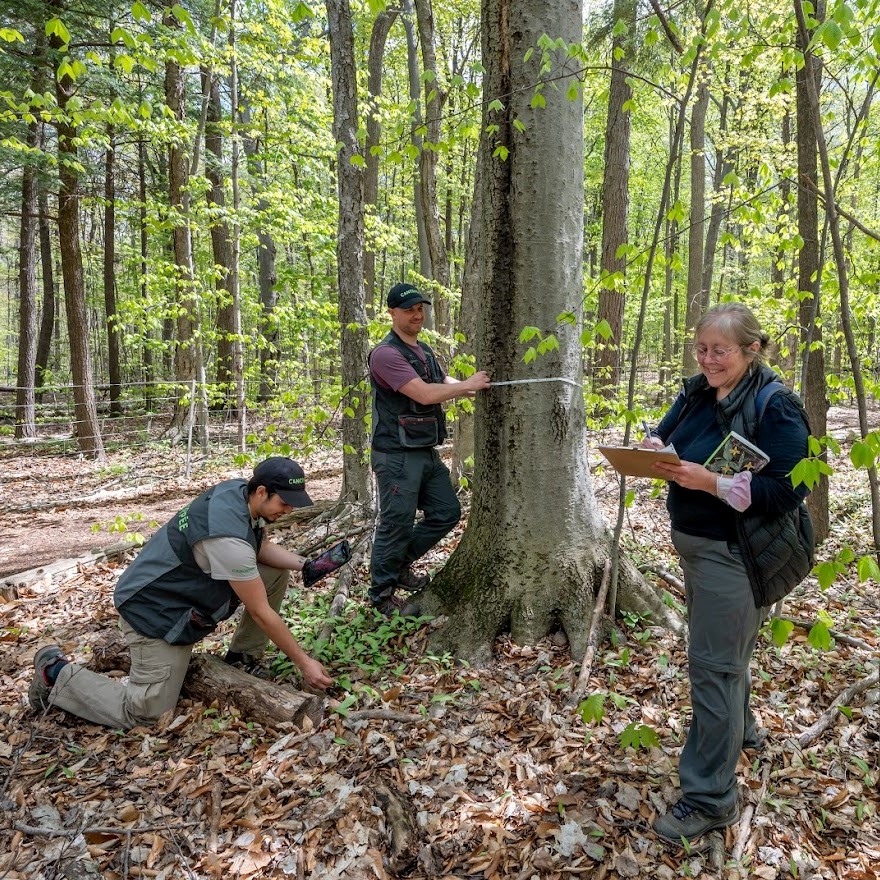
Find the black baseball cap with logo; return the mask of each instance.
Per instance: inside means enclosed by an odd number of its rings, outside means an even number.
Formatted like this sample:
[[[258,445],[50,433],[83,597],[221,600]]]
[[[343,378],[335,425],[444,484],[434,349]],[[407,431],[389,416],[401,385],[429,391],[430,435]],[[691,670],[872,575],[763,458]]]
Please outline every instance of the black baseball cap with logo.
[[[303,469],[298,463],[286,457],[270,457],[254,467],[253,478],[261,485],[278,494],[285,503],[297,508],[309,507],[314,503],[305,490],[305,478]]]
[[[408,283],[399,283],[391,288],[387,297],[387,304],[389,308],[394,308],[409,309],[421,302],[431,306],[431,300],[426,297],[414,286]]]

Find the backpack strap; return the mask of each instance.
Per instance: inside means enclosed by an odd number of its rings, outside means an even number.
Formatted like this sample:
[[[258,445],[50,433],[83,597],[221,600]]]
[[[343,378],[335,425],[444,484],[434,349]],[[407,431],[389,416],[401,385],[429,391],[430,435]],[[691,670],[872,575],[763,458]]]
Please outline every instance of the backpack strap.
[[[782,382],[774,380],[763,387],[758,393],[755,398],[756,426],[760,424],[767,406],[770,396],[786,387]]]

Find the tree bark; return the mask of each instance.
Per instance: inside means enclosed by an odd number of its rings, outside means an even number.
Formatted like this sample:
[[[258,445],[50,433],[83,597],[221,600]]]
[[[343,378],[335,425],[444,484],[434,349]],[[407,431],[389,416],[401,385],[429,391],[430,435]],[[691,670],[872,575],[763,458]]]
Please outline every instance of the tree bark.
[[[631,0],[615,0],[613,14],[615,33],[612,43],[611,75],[605,133],[604,169],[602,195],[602,233],[601,270],[602,286],[599,291],[597,316],[599,322],[607,322],[611,335],[601,343],[596,354],[595,364],[597,389],[607,398],[613,396],[620,382],[621,354],[625,300],[624,286],[627,256],[619,251],[628,242],[628,192],[630,165],[630,143],[631,115],[626,103],[632,99],[632,91],[627,80],[634,36],[636,3]]]
[[[800,312],[802,359],[801,392],[813,435],[822,438],[827,432],[827,392],[825,380],[825,360],[821,325],[818,319],[821,312],[821,274],[819,260],[817,140],[810,108],[806,76],[813,75],[818,93],[822,67],[817,60],[810,64],[812,53],[808,53],[802,35],[798,31],[796,45],[807,57],[807,63],[796,72],[796,109],[798,186],[797,195],[798,217],[798,232],[803,241],[799,254],[798,275],[798,288],[800,295],[809,294],[801,301]],[[829,486],[827,476],[822,475],[806,501],[814,526],[817,543],[821,543],[829,535]],[[824,17],[824,3],[819,6],[822,11],[817,17]]]
[[[363,280],[364,218],[363,174],[357,162],[362,159],[357,139],[358,119],[356,71],[354,56],[354,34],[349,0],[326,0],[330,37],[333,102],[333,134],[339,147],[336,166],[339,212],[337,231],[337,274],[339,290],[338,314],[341,327],[343,406],[342,434],[344,446],[342,500],[370,505],[371,499],[369,472],[365,459],[367,440],[365,420],[368,392],[365,376],[368,348],[364,286]]]
[[[698,88],[691,115],[690,134],[690,175],[691,179],[690,222],[688,233],[688,266],[685,329],[685,337],[689,342],[693,337],[695,327],[706,307],[709,291],[704,292],[702,287],[704,258],[705,219],[705,180],[706,170],[705,147],[705,124],[709,101],[709,91],[704,81]],[[690,345],[685,345],[683,349],[683,371],[685,375],[693,375],[697,370],[697,363]]]
[[[19,246],[19,331],[17,375],[15,405],[15,437],[19,439],[36,437],[35,414],[35,374],[37,345],[36,314],[36,236],[38,208],[36,170],[32,162],[27,162],[22,169],[21,198],[21,216]],[[27,144],[32,149],[36,150],[38,140],[37,121],[28,125]]]
[[[301,727],[307,717],[314,727],[320,723],[323,712],[323,698],[255,677],[226,663],[216,656],[205,653],[193,653],[182,689],[182,695],[209,705],[216,702],[223,706],[231,705],[240,710],[244,717],[269,726],[286,723]],[[118,630],[114,629],[103,634],[93,647],[90,668],[97,672],[120,671],[126,674],[130,668],[130,655],[127,645]]]
[[[44,186],[38,183],[38,195],[40,255],[42,274],[42,305],[35,364],[35,383],[37,390],[42,386],[48,369],[54,332],[56,324],[57,299],[55,293],[55,277],[52,253],[52,242],[47,192]]]
[[[476,238],[481,266],[476,339],[477,362],[497,379],[561,376],[581,381],[583,194],[583,105],[580,90],[575,100],[566,98],[567,84],[545,90],[546,107],[530,108],[536,84],[542,82],[540,50],[524,63],[524,57],[546,31],[572,44],[581,42],[582,3],[566,0],[482,0],[483,59],[486,66],[479,171],[482,204]],[[436,647],[480,663],[490,658],[495,635],[507,628],[518,643],[534,643],[559,623],[568,635],[574,657],[584,654],[595,591],[611,549],[609,535],[593,497],[585,448],[582,392],[562,382],[489,389],[478,396],[475,427],[476,469],[471,518],[461,542],[422,600],[425,607],[442,608],[451,618],[436,637]],[[559,344],[530,366],[525,364],[518,333],[527,324],[555,334]],[[627,566],[622,579],[627,600],[635,597],[629,588],[644,581]],[[565,57],[564,51],[552,54],[551,74],[558,73]],[[500,110],[488,106],[496,95],[509,96]],[[574,315],[574,323],[555,324],[563,311]],[[654,595],[657,617],[664,617],[658,593]]]
[[[122,382],[121,367],[120,336],[117,311],[116,288],[115,243],[115,161],[116,157],[113,126],[108,126],[108,146],[105,154],[104,209],[104,240],[103,273],[105,316],[107,335],[110,408],[111,415],[118,416],[122,414],[121,399]]]
[[[225,192],[224,185],[222,119],[219,78],[215,72],[203,66],[201,74],[203,92],[209,95],[207,110],[205,137],[205,173],[210,185],[206,193],[211,218],[210,229],[217,296],[217,349],[216,376],[228,404],[233,401],[234,315],[232,281],[232,253],[230,227],[225,218]]]
[[[450,328],[449,290],[450,286],[450,276],[448,255],[440,223],[439,202],[437,192],[437,151],[441,136],[441,117],[445,100],[437,69],[435,46],[434,19],[431,0],[415,0],[415,4],[424,79],[426,137],[422,141],[419,157],[419,180],[422,209],[431,268],[431,278],[434,282],[433,305],[435,327],[441,334],[448,335]]]
[[[384,52],[388,34],[398,15],[397,9],[379,12],[374,22],[371,32],[368,59],[368,74],[367,87],[369,98],[366,123],[364,190],[364,199],[365,211],[372,214],[377,221],[376,212],[378,201],[379,157],[373,148],[378,148],[381,135],[381,124],[377,101],[382,91]],[[368,238],[366,244],[364,258],[364,275],[366,307],[372,315],[375,311],[376,253]]]
[[[207,413],[204,397],[204,366],[201,344],[199,339],[200,313],[192,265],[192,246],[189,219],[189,170],[181,132],[177,132],[169,145],[168,161],[169,201],[175,215],[172,236],[174,262],[176,267],[177,309],[174,361],[175,377],[184,393],[175,408],[169,430],[172,442],[182,439],[189,410],[187,395],[195,384],[195,431],[201,447],[207,449]],[[170,56],[165,65],[165,98],[172,117],[181,128],[185,119],[185,83],[181,66]],[[164,19],[165,26],[177,30],[180,26],[176,17],[169,12]]]
[[[104,449],[99,427],[93,384],[92,360],[89,345],[89,326],[85,298],[84,270],[80,242],[79,182],[78,133],[74,118],[68,107],[77,86],[68,74],[56,79],[56,98],[60,112],[57,126],[59,161],[58,222],[73,387],[74,407],[77,440],[80,451],[89,457],[98,460],[104,460]],[[56,56],[63,48],[60,36],[53,34],[49,42],[50,48]],[[62,17],[66,6],[61,0],[52,0],[49,7]]]

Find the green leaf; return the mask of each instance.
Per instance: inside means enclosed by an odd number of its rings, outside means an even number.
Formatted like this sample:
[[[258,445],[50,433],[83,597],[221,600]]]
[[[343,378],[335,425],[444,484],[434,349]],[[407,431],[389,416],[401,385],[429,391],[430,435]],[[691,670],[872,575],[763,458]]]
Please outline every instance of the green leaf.
[[[859,440],[854,442],[850,452],[850,459],[854,467],[867,469],[873,466],[875,462],[876,453],[871,443]]]
[[[865,555],[858,560],[858,574],[860,583],[870,580],[880,583],[880,566],[874,556],[870,555]]]
[[[493,152],[493,157],[501,158],[502,161],[506,161],[509,154],[509,150],[505,145],[499,144]]]
[[[566,97],[569,101],[573,101],[578,98],[579,90],[579,83],[575,78],[570,84],[566,93]]]
[[[349,708],[355,703],[357,698],[356,695],[350,694],[337,706],[332,710],[345,718],[348,714]]]
[[[657,747],[660,743],[659,738],[655,730],[651,726],[633,722],[628,725],[620,734],[620,743],[623,748],[631,747],[636,749],[653,747]]]
[[[546,100],[542,93],[535,93],[532,98],[530,103],[531,109],[542,108],[546,108]]]
[[[520,342],[527,342],[536,337],[541,338],[541,331],[539,328],[532,326],[524,326],[521,331],[518,338]]]
[[[771,631],[773,640],[777,647],[782,647],[787,641],[794,628],[794,624],[792,622],[778,618],[773,618],[771,622]]]
[[[57,36],[63,44],[69,44],[70,40],[70,33],[62,21],[58,18],[53,18],[48,20],[45,26],[45,30],[46,36]]]
[[[20,42],[24,43],[24,38],[22,34],[13,28],[0,28],[0,38],[6,42]]]
[[[600,337],[605,340],[612,338],[613,332],[608,320],[603,319],[595,326],[595,335]]]
[[[315,15],[308,4],[300,0],[291,12],[291,17],[292,23],[297,24]]]
[[[600,723],[604,715],[604,710],[605,694],[598,692],[593,694],[579,704],[576,710],[582,719],[584,723]]]
[[[808,636],[808,641],[812,647],[818,650],[826,651],[830,649],[831,645],[831,639],[828,627],[823,621],[817,621],[810,630]]]
[[[490,111],[503,111],[505,105],[499,100],[494,98],[489,104],[487,109]]]
[[[148,8],[139,0],[137,0],[132,6],[132,14],[134,19],[145,22],[151,22],[151,15]]]
[[[838,568],[833,561],[826,561],[816,565],[814,571],[822,591],[827,590],[834,581],[838,572]]]
[[[521,133],[524,133],[526,130],[526,125],[518,118],[514,118],[511,123],[514,128]]]

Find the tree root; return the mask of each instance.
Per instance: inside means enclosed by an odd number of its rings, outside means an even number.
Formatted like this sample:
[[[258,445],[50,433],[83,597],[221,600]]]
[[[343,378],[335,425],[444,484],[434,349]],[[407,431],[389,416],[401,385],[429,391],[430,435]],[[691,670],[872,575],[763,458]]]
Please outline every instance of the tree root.
[[[586,651],[576,684],[567,702],[569,708],[577,705],[587,688],[593,665],[598,641],[599,627],[606,603],[610,581],[611,567],[611,559],[605,562],[600,590],[595,603],[588,637]]]

